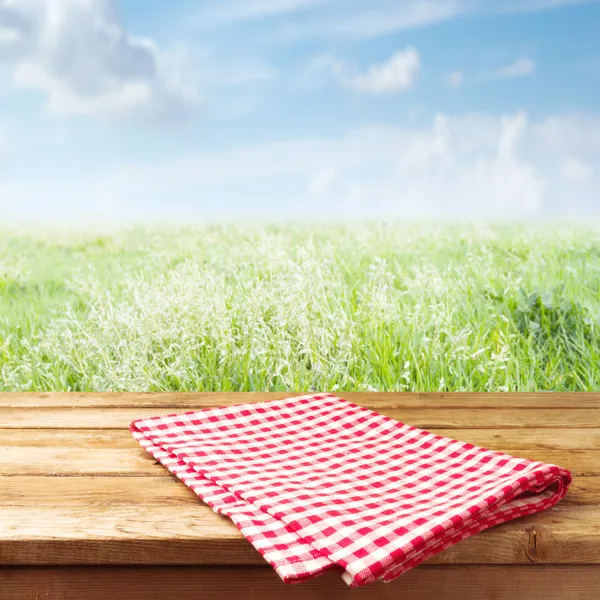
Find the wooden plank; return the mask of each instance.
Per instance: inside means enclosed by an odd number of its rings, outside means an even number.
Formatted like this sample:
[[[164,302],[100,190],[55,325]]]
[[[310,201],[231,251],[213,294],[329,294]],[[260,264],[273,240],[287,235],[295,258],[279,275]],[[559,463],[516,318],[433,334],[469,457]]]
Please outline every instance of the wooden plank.
[[[208,510],[195,493],[175,477],[98,477],[92,476],[64,477],[13,476],[15,477],[0,477],[0,507],[15,506],[29,506],[33,512],[39,507],[60,507],[113,506],[122,505],[136,506],[141,510],[150,505],[162,506],[167,516],[171,506],[184,504],[201,505]],[[600,477],[599,479],[598,498],[600,498]],[[588,497],[592,500],[597,496],[593,495]]]
[[[127,428],[102,430],[86,429],[58,429],[41,429],[33,432],[29,429],[5,429],[0,431],[0,445],[5,451],[7,447],[36,447],[44,449],[58,447],[97,449],[132,449],[137,443]]]
[[[568,411],[568,418],[563,410],[533,408],[529,409],[471,408],[456,409],[390,408],[381,408],[379,412],[406,423],[426,429],[449,429],[564,428],[600,428],[600,409],[573,409]],[[128,427],[131,421],[156,415],[145,408],[101,409],[85,408],[77,409],[55,408],[4,408],[0,409],[0,428],[19,428],[42,429],[62,428],[77,429],[120,429]],[[171,414],[163,411],[157,411],[163,414]]]
[[[264,561],[226,518],[216,514],[203,505],[182,504],[166,507],[150,504],[141,506],[107,505],[91,505],[80,506],[39,506],[34,510],[29,506],[4,506],[0,523],[0,563],[16,565],[145,564],[260,564]],[[545,512],[513,521],[470,537],[435,557],[430,563],[441,564],[526,564],[533,563],[600,564],[600,506],[559,504]]]
[[[475,566],[463,567],[421,566],[388,584],[378,582],[354,590],[344,585],[337,573],[329,573],[300,585],[285,586],[273,571],[267,568],[235,567],[137,567],[21,568],[0,568],[0,600],[106,600],[158,600],[164,598],[175,598],[179,600],[232,600],[264,600],[285,598],[289,600],[376,600],[479,600],[483,599],[510,600],[522,595],[529,600],[545,600],[552,598],[563,600],[596,600],[600,586],[600,568],[593,566],[533,566],[525,567]]]
[[[451,437],[492,449],[508,449],[521,451],[542,449],[553,450],[600,450],[600,428],[566,429],[561,428],[549,429],[445,429],[432,428],[431,432],[447,437]],[[29,429],[4,429],[0,435],[0,447],[38,447],[42,448],[57,447],[107,449],[129,449],[139,446],[127,429],[110,429],[104,430],[82,429],[41,429],[33,432]]]
[[[111,505],[135,506],[142,510],[147,505],[155,505],[162,506],[168,515],[171,506],[186,504],[197,505],[201,503],[197,495],[174,476],[154,477],[84,476],[74,477],[16,476],[0,478],[0,507],[15,506],[30,507],[32,512],[41,507],[78,507]],[[561,501],[561,505],[600,505],[600,477],[579,477],[574,480],[566,497]]]
[[[15,429],[2,431],[0,439],[0,475],[10,476],[21,475],[92,475],[149,476],[153,477],[168,476],[167,471],[142,449],[127,430],[39,430]],[[508,429],[488,430],[432,429],[437,433],[514,455],[563,466],[577,476],[587,476],[600,475],[600,429],[546,430],[512,430]]]
[[[138,477],[142,476],[163,477],[170,476],[168,471],[161,465],[148,453],[141,448],[119,449],[97,449],[93,451],[81,448],[31,447],[10,447],[1,449],[0,458],[0,475],[5,476],[17,475],[46,476],[66,476],[95,475],[99,476],[116,475],[123,477]]]
[[[587,428],[575,429],[568,429],[562,428],[558,429],[523,429],[431,429],[436,434],[466,441],[476,445],[492,449],[501,449],[522,452],[542,450],[600,450],[600,429]]]
[[[168,476],[167,470],[139,446],[128,449],[96,449],[92,452],[86,448],[26,447],[6,447],[0,451],[0,475],[5,476],[23,475],[74,476],[85,475],[112,476],[117,475],[125,477],[140,476],[150,476],[155,477]],[[551,464],[557,464],[568,469],[576,476],[593,476],[600,475],[600,450],[553,450],[541,449],[518,452],[507,448],[498,448],[498,450]]]
[[[600,505],[600,478],[596,477],[576,477],[573,481],[566,497],[561,502],[567,503],[596,504]]]
[[[72,408],[146,408],[157,409],[168,408],[189,409],[273,400],[296,396],[304,392],[247,392],[135,393],[117,393],[113,392],[93,393],[25,393],[0,393],[0,407],[11,408],[45,408],[49,407]],[[600,408],[600,393],[467,393],[463,392],[435,393],[357,392],[339,392],[340,396],[358,404],[372,408],[397,408],[402,407],[425,408]]]

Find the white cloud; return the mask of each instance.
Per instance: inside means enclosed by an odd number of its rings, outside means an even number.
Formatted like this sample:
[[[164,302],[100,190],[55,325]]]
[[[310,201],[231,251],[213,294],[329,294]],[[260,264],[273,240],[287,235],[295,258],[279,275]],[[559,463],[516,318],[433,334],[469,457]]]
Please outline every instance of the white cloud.
[[[528,58],[520,58],[507,65],[502,67],[493,73],[493,76],[499,78],[514,78],[527,76],[531,74],[535,71],[535,62]]]
[[[365,73],[347,78],[345,84],[349,87],[358,91],[374,94],[384,94],[404,91],[412,87],[420,68],[420,60],[418,52],[411,47],[403,51],[396,52],[391,58],[381,64],[371,66]]]
[[[428,127],[381,125],[358,128],[336,138],[309,138],[261,144],[134,165],[97,173],[66,173],[64,180],[9,181],[6,177],[0,185],[0,207],[9,212],[8,202],[13,202],[13,212],[19,210],[46,217],[62,218],[108,206],[117,219],[151,216],[190,218],[205,216],[254,216],[258,217],[331,216],[336,215],[489,218],[515,218],[559,215],[580,216],[600,213],[600,181],[595,177],[587,177],[584,165],[600,164],[600,118],[589,116],[556,117],[531,122],[523,112],[502,117],[479,115],[452,117],[439,114]],[[573,193],[572,175],[578,178],[577,193]],[[582,164],[574,168],[573,157]]]
[[[372,38],[402,30],[416,28],[447,20],[467,12],[467,8],[460,0],[370,0],[370,2],[333,0],[328,11],[320,17],[293,23],[287,21],[275,33],[273,38],[283,41],[290,41],[313,37],[362,39]]]
[[[365,93],[374,94],[387,94],[405,91],[412,87],[420,69],[420,58],[416,49],[409,47],[404,50],[398,51],[383,63],[372,65],[363,73],[357,72],[356,68],[335,55],[330,53],[313,57],[301,70],[298,77],[299,83],[307,85],[314,85],[332,78],[344,87]]]
[[[520,12],[535,12],[555,9],[565,6],[590,3],[596,0],[511,0],[500,2],[491,2],[487,0],[289,0],[270,0],[264,3],[270,10],[251,10],[252,0],[225,2],[221,11],[230,16],[228,20],[281,16],[312,8],[309,18],[294,22],[286,21],[276,29],[273,38],[280,41],[293,41],[311,37],[361,39],[372,38],[403,30],[423,27],[471,14],[502,14]],[[212,23],[205,19],[205,25]],[[256,2],[259,8],[262,2]]]
[[[445,79],[447,84],[451,87],[457,89],[462,87],[464,79],[464,75],[462,71],[456,71],[451,72],[447,75]]]
[[[0,24],[0,44],[15,44],[21,41],[21,34],[18,30],[6,27]]]
[[[510,0],[494,3],[483,0],[205,0],[202,7],[192,19],[198,25],[206,27],[222,24],[253,20],[270,19],[309,12],[313,18],[305,24],[286,27],[289,37],[300,37],[316,35],[343,34],[353,37],[368,37],[410,27],[416,27],[469,13],[500,13],[531,12],[555,9],[564,6],[590,3],[596,0]]]
[[[0,21],[2,25],[0,40],[0,61],[13,69],[15,86],[41,91],[46,96],[48,112],[59,115],[104,115],[112,117],[131,116],[146,118],[179,116],[194,107],[197,100],[194,90],[185,83],[175,61],[160,50],[152,40],[132,36],[122,28],[111,0],[0,0]]]
[[[595,171],[593,166],[585,162],[570,156],[563,161],[561,168],[561,174],[564,179],[569,182],[587,182],[591,180],[594,175]]]
[[[600,116],[580,114],[568,116],[550,116],[538,125],[537,132],[540,142],[547,151],[557,155],[561,153],[564,157],[577,156],[582,160],[596,164],[600,164],[600,134]]]
[[[536,66],[534,61],[529,58],[519,58],[512,62],[499,68],[488,70],[480,73],[471,78],[476,81],[485,81],[501,79],[508,79],[525,77],[532,74],[535,70]],[[444,79],[447,85],[456,89],[461,88],[464,82],[465,77],[463,72],[457,70],[446,75]]]

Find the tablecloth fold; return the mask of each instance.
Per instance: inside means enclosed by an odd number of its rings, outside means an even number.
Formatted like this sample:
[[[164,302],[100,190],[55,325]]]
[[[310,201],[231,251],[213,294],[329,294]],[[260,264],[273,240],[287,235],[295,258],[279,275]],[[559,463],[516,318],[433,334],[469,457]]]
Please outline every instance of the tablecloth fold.
[[[130,424],[131,432],[141,445],[218,513],[226,514],[286,583],[298,583],[332,569],[339,570],[344,581],[353,588],[380,579],[388,582],[455,543],[492,526],[550,508],[566,494],[572,475],[560,466],[515,457],[434,434],[390,418],[330,394],[313,394],[289,399],[231,406],[139,419]]]

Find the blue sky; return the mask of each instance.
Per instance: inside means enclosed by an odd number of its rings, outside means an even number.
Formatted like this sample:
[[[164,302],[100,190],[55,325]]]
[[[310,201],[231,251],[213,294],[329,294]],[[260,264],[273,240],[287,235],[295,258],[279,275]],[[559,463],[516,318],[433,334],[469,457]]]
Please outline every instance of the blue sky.
[[[533,218],[551,216],[586,217],[600,210],[600,2],[568,0],[513,0],[493,2],[478,0],[185,0],[0,0],[0,219],[200,219],[204,217],[446,217]]]

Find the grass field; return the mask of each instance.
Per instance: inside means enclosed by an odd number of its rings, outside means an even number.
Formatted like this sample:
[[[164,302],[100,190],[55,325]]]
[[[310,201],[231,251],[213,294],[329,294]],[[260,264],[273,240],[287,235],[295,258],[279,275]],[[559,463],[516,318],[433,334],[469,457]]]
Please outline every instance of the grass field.
[[[209,225],[183,228],[114,230],[112,234],[3,230],[0,242],[0,388],[4,390],[347,390],[470,390],[474,391],[593,390],[600,389],[600,229],[582,225],[509,226],[348,224],[280,226]]]

